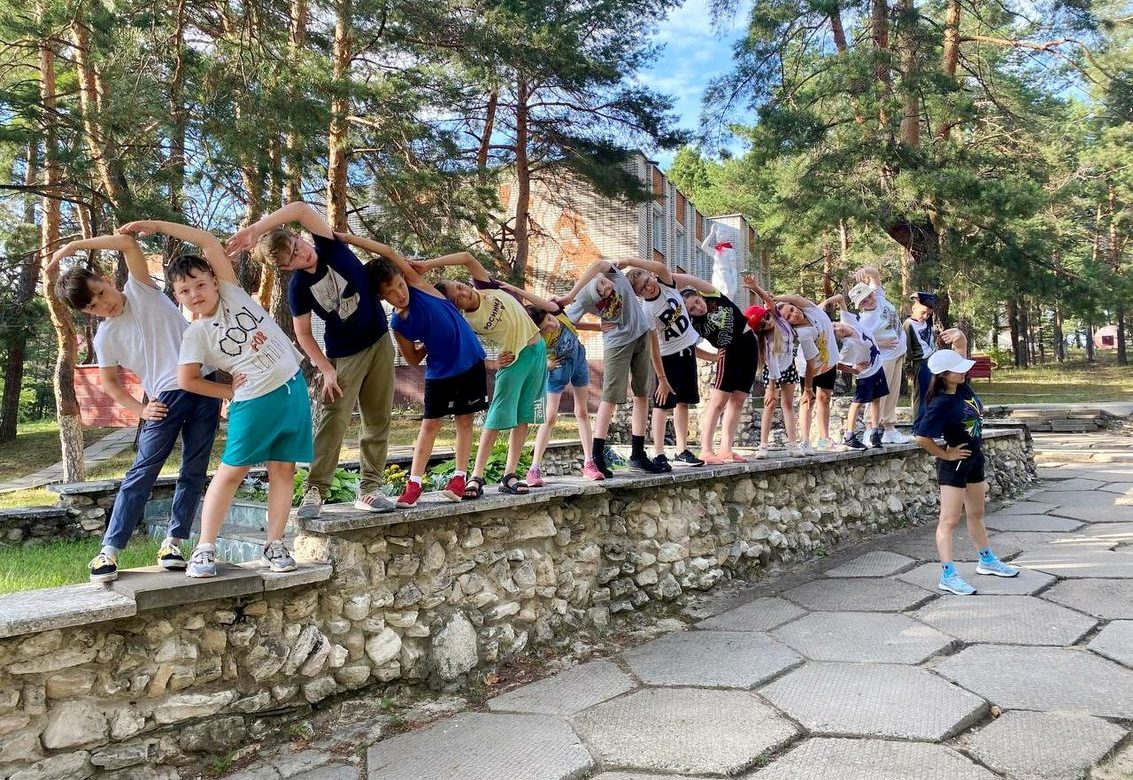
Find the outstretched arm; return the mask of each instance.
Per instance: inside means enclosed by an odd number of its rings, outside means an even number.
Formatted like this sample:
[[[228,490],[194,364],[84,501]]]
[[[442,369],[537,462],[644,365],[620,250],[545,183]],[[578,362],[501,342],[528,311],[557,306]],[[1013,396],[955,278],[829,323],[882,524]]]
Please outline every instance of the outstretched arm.
[[[673,284],[681,289],[690,287],[701,293],[708,294],[715,294],[718,292],[711,283],[698,277],[688,274],[672,274]]]
[[[348,233],[335,233],[337,237],[345,243],[355,246],[394,264],[405,278],[407,284],[436,297],[442,297],[435,287],[427,282],[400,253],[387,245],[377,241]]]
[[[82,250],[112,250],[121,252],[124,258],[130,275],[143,284],[157,288],[150,276],[144,255],[136,240],[130,235],[112,234],[70,242],[54,253],[49,264],[43,272],[52,275],[62,260]]]
[[[122,225],[118,232],[140,236],[144,236],[154,233],[167,235],[198,246],[213,272],[218,279],[236,284],[238,282],[234,269],[219,240],[209,232],[190,226],[179,223],[157,220],[141,220]]]
[[[471,278],[477,281],[486,282],[491,281],[491,276],[480,262],[470,252],[458,252],[416,263],[417,267],[424,272],[437,268],[450,266],[463,265],[468,271]]]
[[[796,295],[785,294],[774,297],[774,302],[784,302],[795,306],[801,309],[807,307],[814,307],[816,304],[808,298]]]
[[[334,238],[334,233],[324,218],[308,204],[300,201],[294,201],[267,215],[251,225],[236,232],[227,243],[227,250],[229,257],[251,249],[261,235],[276,227],[296,222],[313,235],[317,235],[326,238]]]
[[[657,275],[660,280],[667,285],[674,286],[674,276],[667,266],[661,262],[637,258],[630,259],[618,261],[617,265],[622,268],[627,267],[637,267]]]
[[[854,275],[854,280],[858,282],[864,282],[870,284],[876,288],[881,288],[881,276],[879,271],[876,267],[866,266],[858,270]]]
[[[963,331],[958,328],[951,328],[940,333],[938,338],[941,343],[959,353],[964,357],[968,357],[968,345],[967,338]]]
[[[744,275],[742,281],[742,286],[747,289],[753,292],[763,300],[769,309],[773,309],[775,305],[776,299],[769,292],[762,289],[751,275]]]
[[[656,330],[650,330],[650,357],[657,379],[657,385],[654,396],[654,399],[657,404],[662,404],[671,392],[672,394],[672,388],[667,379],[660,351],[659,338]]]
[[[713,223],[707,235],[701,245],[701,249],[706,253],[710,254],[714,253],[717,234],[717,225]]]
[[[836,304],[841,311],[848,311],[844,296],[840,294],[836,294],[829,297],[817,304],[818,308],[823,309],[832,304]]]
[[[564,296],[558,296],[554,299],[564,305],[573,301],[574,299],[588,283],[600,274],[607,273],[615,268],[609,261],[603,260],[598,260],[593,262],[579,278],[569,292]]]
[[[557,304],[547,300],[529,291],[502,281],[499,283],[502,288],[513,293],[532,304],[537,308],[555,315],[562,313],[563,309]]]

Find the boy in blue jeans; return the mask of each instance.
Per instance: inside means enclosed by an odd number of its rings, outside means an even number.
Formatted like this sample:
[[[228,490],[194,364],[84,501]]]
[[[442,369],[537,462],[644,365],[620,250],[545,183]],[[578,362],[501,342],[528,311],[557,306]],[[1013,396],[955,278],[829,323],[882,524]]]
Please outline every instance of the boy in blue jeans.
[[[81,250],[116,250],[123,254],[129,274],[121,292],[105,277],[81,266],[67,270],[56,283],[55,295],[74,309],[102,319],[94,340],[102,390],[144,421],[138,439],[137,454],[119,488],[99,554],[88,564],[91,582],[110,582],[118,577],[117,559],[143,516],[153,485],[179,436],[182,441],[182,459],[165,540],[158,553],[158,565],[167,570],[183,570],[188,565],[179,545],[188,539],[203,488],[219,415],[219,400],[183,390],[178,385],[178,356],[188,321],[150,277],[144,255],[132,235],[124,234],[101,236],[68,244],[53,255],[51,266]],[[119,365],[136,374],[149,401],[144,404],[134,397],[118,382]]]
[[[216,540],[238,486],[253,466],[264,462],[268,477],[268,525],[263,557],[273,572],[294,571],[296,564],[282,540],[291,506],[296,461],[309,462],[312,456],[312,425],[306,383],[298,365],[302,357],[270,315],[239,286],[234,270],[220,242],[208,232],[177,223],[140,220],[121,229],[142,235],[156,231],[199,246],[204,256],[179,256],[165,269],[177,300],[196,316],[182,338],[177,379],[182,389],[216,398],[230,399],[226,444],[221,461],[206,491],[202,510],[200,539],[190,558],[186,576],[197,578],[216,577]],[[200,366],[207,363],[230,373],[234,380],[230,386],[200,377]]]
[[[390,324],[402,355],[411,366],[426,361],[423,422],[415,443],[410,475],[405,490],[396,502],[398,507],[415,507],[423,492],[423,479],[437,434],[446,417],[453,415],[456,424],[455,473],[440,494],[449,501],[461,501],[467,493],[466,470],[471,451],[474,414],[489,407],[485,361],[486,353],[471,327],[454,305],[450,302],[397,252],[384,244],[352,235],[340,234],[340,239],[382,258],[368,265],[372,290],[395,309]]]

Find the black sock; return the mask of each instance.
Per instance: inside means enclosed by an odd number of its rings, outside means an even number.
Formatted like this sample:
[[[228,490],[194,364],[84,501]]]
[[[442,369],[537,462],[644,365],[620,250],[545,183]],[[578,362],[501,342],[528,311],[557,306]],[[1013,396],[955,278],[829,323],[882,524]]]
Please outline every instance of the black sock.
[[[593,438],[592,451],[592,459],[599,468],[605,464],[605,456],[606,440],[603,438]]]
[[[631,435],[631,456],[645,456],[645,437],[643,436]]]

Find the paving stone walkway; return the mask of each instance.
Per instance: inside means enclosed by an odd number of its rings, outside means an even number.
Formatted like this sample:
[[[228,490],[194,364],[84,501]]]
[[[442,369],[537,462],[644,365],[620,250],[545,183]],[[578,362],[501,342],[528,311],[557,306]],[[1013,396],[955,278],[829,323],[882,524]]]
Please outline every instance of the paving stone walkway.
[[[1014,580],[978,576],[973,561],[958,566],[981,594],[967,598],[938,594],[931,526],[873,541],[709,603],[700,620],[607,659],[589,662],[490,699],[483,711],[451,714],[414,731],[380,739],[389,718],[362,703],[341,729],[298,749],[286,745],[268,751],[232,777],[271,780],[288,777],[335,780],[670,780],[734,776],[750,780],[992,780],[1133,779],[1133,463],[1082,463],[1041,469],[1041,485],[1024,501],[988,517],[994,546],[1026,569]]]
[[[114,430],[84,448],[84,461],[88,470],[118,454],[132,445],[136,434],[136,428],[128,427]],[[38,471],[10,481],[0,482],[0,493],[28,490],[51,484],[62,482],[64,466],[61,461]]]

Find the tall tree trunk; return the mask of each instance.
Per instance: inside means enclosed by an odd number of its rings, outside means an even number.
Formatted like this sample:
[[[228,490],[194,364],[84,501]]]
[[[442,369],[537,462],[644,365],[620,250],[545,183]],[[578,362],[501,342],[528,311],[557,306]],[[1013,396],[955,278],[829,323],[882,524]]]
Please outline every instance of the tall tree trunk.
[[[54,386],[59,426],[64,482],[84,481],[85,477],[85,465],[83,457],[83,438],[79,407],[74,387],[74,369],[76,353],[76,339],[74,322],[69,308],[54,296],[48,296],[49,310],[56,335],[57,353],[54,376]],[[40,44],[40,82],[41,100],[44,107],[44,188],[40,248],[40,257],[47,257],[56,249],[60,239],[60,203],[58,199],[61,177],[57,151],[55,53],[52,44],[45,40]],[[57,272],[48,275],[44,282],[49,289],[59,277]],[[43,12],[41,3],[39,10],[41,20]]]
[[[875,62],[874,71],[875,80],[881,85],[878,115],[881,132],[888,138],[892,139],[892,129],[889,124],[888,102],[892,93],[892,78],[890,69],[889,34],[889,8],[886,0],[871,0],[871,12],[870,29],[873,45],[873,54]]]
[[[1044,322],[1045,318],[1042,306],[1038,306],[1035,312],[1035,337],[1034,342],[1037,348],[1038,358],[1039,365],[1045,365],[1046,361],[1046,342],[1044,332]]]
[[[1052,325],[1052,345],[1055,358],[1058,364],[1062,364],[1066,361],[1064,322],[1061,306],[1056,306],[1054,310],[1054,315]]]
[[[184,100],[185,71],[184,40],[186,0],[177,0],[174,19],[174,29],[170,41],[170,47],[173,59],[168,90],[168,96],[171,120],[170,129],[170,146],[168,162],[169,174],[169,187],[168,200],[171,213],[175,216],[182,216],[186,162],[186,141],[188,113]],[[179,248],[180,241],[166,235],[163,245],[163,264],[167,264]]]
[[[488,174],[488,161],[492,135],[494,131],[499,99],[498,89],[493,89],[489,95],[485,113],[485,118],[477,154],[477,167],[482,176]],[[503,248],[507,243],[506,225],[502,225],[500,237],[493,236],[487,228],[478,228],[478,234],[484,247],[491,253],[501,269],[504,265],[506,258]],[[501,208],[506,212],[508,208],[508,203],[500,203]]]
[[[1022,361],[1020,367],[1025,368],[1030,366],[1031,362],[1032,349],[1031,340],[1031,324],[1029,314],[1029,306],[1024,299],[1018,307],[1019,327],[1021,354]]]
[[[821,285],[823,298],[830,298],[834,293],[834,258],[832,250],[828,241],[824,240],[822,246],[822,274]],[[828,239],[828,233],[823,237]]]
[[[1122,366],[1128,365],[1128,361],[1126,337],[1126,312],[1125,303],[1120,300],[1116,303],[1115,314],[1117,331],[1116,338],[1116,359],[1117,365]]]
[[[295,127],[289,127],[285,141],[284,161],[285,173],[284,178],[283,201],[288,203],[301,199],[301,190],[303,163],[301,159],[301,138]],[[299,58],[306,39],[308,9],[307,0],[292,0],[291,11],[291,24],[288,49],[292,67],[296,69],[299,67]]]
[[[1122,243],[1119,239],[1116,196],[1116,188],[1111,181],[1107,186],[1108,208],[1108,259],[1111,271],[1117,279],[1121,277]],[[1125,304],[1120,293],[1117,297],[1115,313],[1117,322],[1116,353],[1117,365],[1124,366],[1128,364],[1127,351],[1125,340]]]
[[[960,37],[959,30],[961,15],[961,7],[960,0],[947,0],[943,40],[942,72],[948,79],[954,79],[957,71],[960,45]],[[947,141],[950,137],[953,123],[950,116],[945,116],[938,132],[938,138],[943,141]]]
[[[1094,329],[1092,324],[1086,323],[1086,341],[1085,346],[1087,363],[1096,363],[1096,355],[1094,341]]]
[[[935,317],[942,325],[949,322],[948,301],[942,290],[937,289],[940,285],[939,276],[940,237],[934,224],[928,220],[912,222],[902,218],[884,227],[887,234],[902,247],[901,267],[903,295],[907,296],[917,290],[936,291],[941,299]]]
[[[528,154],[528,98],[528,83],[524,74],[517,76],[516,105],[516,126],[515,159],[517,186],[517,198],[514,229],[515,251],[511,276],[511,282],[521,286],[525,285],[526,268],[529,254],[529,222],[531,175]]]
[[[916,41],[917,29],[917,13],[913,0],[901,0],[901,9],[902,15],[898,43],[901,65],[902,118],[899,135],[900,143],[909,148],[920,147],[920,112],[919,95],[916,75],[918,70]]]
[[[1019,305],[1017,299],[1010,299],[1006,306],[1011,345],[1015,367],[1020,368],[1025,367],[1026,363],[1020,331]]]
[[[998,352],[1000,348],[1000,319],[998,301],[993,306],[991,326],[991,337],[992,347],[994,351]]]
[[[327,213],[328,222],[334,230],[347,230],[347,157],[346,153],[348,97],[346,85],[351,56],[351,0],[336,0],[336,20],[333,50],[333,73],[335,89],[331,104],[331,117],[328,135]]]

